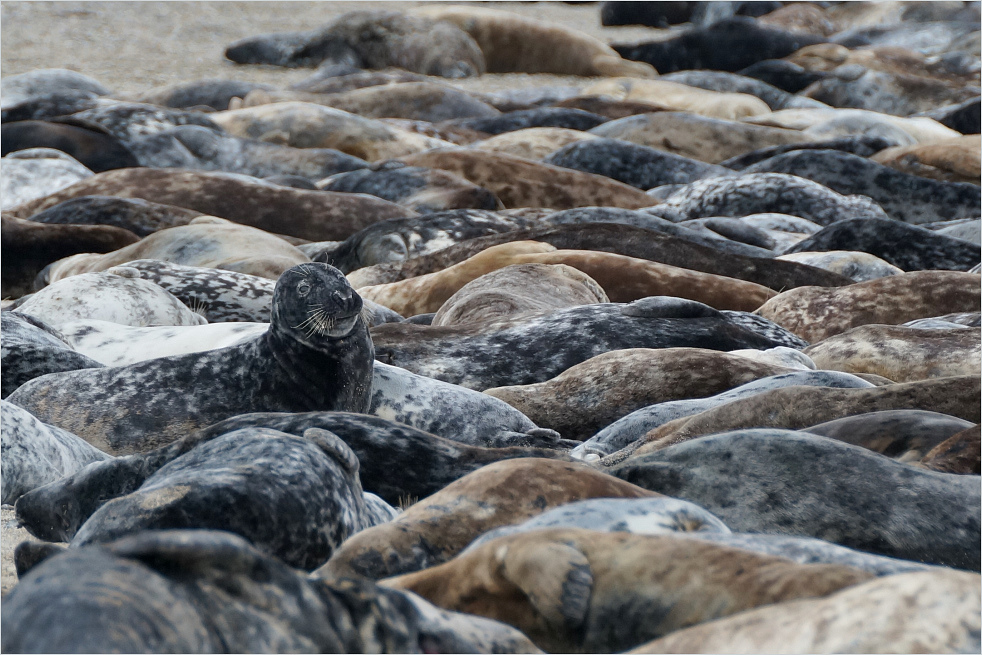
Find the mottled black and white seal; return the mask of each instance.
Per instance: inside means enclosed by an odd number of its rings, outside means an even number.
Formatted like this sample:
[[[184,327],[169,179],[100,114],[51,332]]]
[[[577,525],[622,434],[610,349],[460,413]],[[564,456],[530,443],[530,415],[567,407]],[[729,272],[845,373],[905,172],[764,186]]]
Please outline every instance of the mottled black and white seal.
[[[219,133],[223,130],[204,113],[199,111],[167,108],[148,104],[124,102],[110,104],[79,112],[70,119],[98,124],[125,144],[138,137],[157,133],[182,125],[198,125]]]
[[[500,386],[542,382],[583,361],[610,350],[630,348],[692,347],[726,351],[747,348],[767,348],[783,345],[722,313],[694,301],[653,297],[625,304],[611,303],[580,306],[501,321],[491,326],[434,327],[407,323],[379,326],[371,331],[379,361],[404,368],[418,374],[479,390]],[[750,316],[740,312],[732,312],[734,316]]]
[[[744,169],[744,173],[782,173],[812,180],[840,194],[858,194],[870,197],[892,218],[913,224],[964,218],[977,218],[982,212],[978,185],[961,182],[948,182],[930,179],[902,172],[860,156],[840,151],[809,150],[791,152],[773,157]]]
[[[842,137],[782,145],[770,146],[748,152],[723,161],[719,165],[735,170],[743,170],[750,166],[785,153],[796,150],[836,150],[850,153],[865,157],[871,156],[889,147],[899,145],[897,140],[875,135],[856,135]]]
[[[611,470],[614,475],[654,491],[696,503],[718,516],[734,531],[810,536],[874,553],[978,571],[980,564],[980,487],[978,477],[923,471],[862,448],[815,435],[787,430],[751,429],[711,435],[631,459]]]
[[[130,96],[131,101],[178,109],[197,107],[210,107],[217,111],[227,110],[232,97],[245,98],[249,92],[258,89],[272,92],[276,87],[271,85],[240,80],[212,78],[187,82],[180,82],[139,92]]]
[[[75,351],[54,328],[31,316],[13,311],[2,311],[0,315],[0,376],[3,385],[0,397],[5,398],[26,382],[50,373],[90,368],[101,368],[102,364]]]
[[[307,430],[301,438],[261,427],[231,432],[200,445],[156,470],[136,491],[103,504],[81,527],[70,544],[74,547],[109,541],[146,530],[177,529],[209,529],[230,531],[244,537],[262,551],[298,568],[311,569],[323,564],[346,537],[374,524],[368,515],[358,474],[359,459],[338,436],[320,429]]]
[[[729,72],[708,70],[688,70],[668,74],[661,77],[662,80],[677,82],[698,88],[714,91],[743,93],[753,95],[761,99],[773,110],[796,108],[823,108],[824,104],[810,98],[788,93],[760,80]]]
[[[832,371],[800,371],[765,377],[709,397],[670,401],[647,406],[630,413],[607,426],[575,448],[570,453],[573,457],[587,459],[608,455],[628,446],[651,430],[678,418],[692,415],[723,404],[785,386],[829,386],[837,388],[871,388],[873,384],[854,375]]]
[[[245,38],[226,47],[225,57],[239,64],[265,64],[289,67],[311,67],[327,64],[346,64],[367,69],[381,69],[393,66],[424,74],[455,78],[479,75],[485,71],[484,56],[477,44],[467,33],[450,23],[393,11],[361,11],[345,13],[322,28],[306,32],[278,33]]]
[[[0,209],[7,211],[70,187],[80,181],[93,177],[93,172],[62,150],[43,147],[19,150],[3,157],[2,162],[4,173],[0,181]]]
[[[827,252],[815,251],[791,252],[780,255],[777,259],[784,261],[792,261],[811,266],[820,268],[846,276],[856,282],[863,282],[904,273],[902,269],[876,256],[866,252],[849,250],[832,250]],[[892,223],[897,222],[887,219],[855,219],[864,223],[868,220],[882,221]],[[837,223],[825,229],[832,229]]]
[[[29,120],[2,124],[0,131],[3,140],[2,153],[3,157],[12,152],[36,148],[52,148],[66,153],[90,170],[96,172],[141,165],[136,156],[122,141],[97,124],[53,122]]]
[[[680,213],[684,219],[718,216],[742,216],[761,213],[783,213],[801,217],[824,226],[846,218],[887,218],[884,210],[866,196],[843,196],[818,183],[788,174],[768,172],[728,177],[720,177],[701,180],[688,184],[669,196],[663,205]]]
[[[496,135],[534,127],[557,127],[583,131],[589,130],[610,120],[605,117],[582,110],[562,107],[540,107],[536,108],[508,112],[500,116],[481,118],[460,119],[451,122],[453,125],[492,135]]]
[[[140,237],[145,237],[161,229],[186,225],[194,218],[200,216],[201,212],[174,206],[149,202],[141,199],[94,195],[70,199],[29,217],[32,222],[47,224],[73,224],[113,226],[128,230]]]
[[[84,522],[107,501],[134,492],[160,468],[204,443],[228,433],[247,428],[265,428],[300,437],[310,428],[326,430],[341,437],[354,452],[360,462],[359,477],[366,494],[376,494],[388,503],[397,504],[408,498],[424,498],[437,492],[452,482],[484,466],[501,460],[530,457],[569,461],[565,451],[546,447],[528,447],[527,442],[517,445],[488,448],[473,446],[434,435],[403,424],[368,415],[343,412],[308,412],[304,413],[260,413],[244,414],[222,421],[165,446],[143,453],[114,458],[33,490],[21,497],[16,506],[19,520],[36,537],[51,541],[70,541]],[[530,438],[529,443],[562,446],[561,442],[551,443],[545,437]]]
[[[31,568],[22,571],[20,584],[4,600],[2,647],[5,652],[41,651],[71,653],[100,652],[286,652],[422,652],[412,604],[400,593],[378,588],[367,582],[347,581],[333,585],[309,578],[232,533],[204,530],[148,531],[101,545],[91,545],[62,552],[47,552],[27,541],[17,552],[24,560],[41,559]]]
[[[616,139],[598,138],[570,144],[554,152],[542,161],[546,163],[606,176],[644,190],[668,184],[686,184],[702,178],[733,175],[732,171],[720,166],[709,164],[652,148]]]
[[[115,454],[147,450],[222,419],[249,411],[301,411],[322,410],[366,411],[369,405],[373,356],[372,342],[360,313],[363,303],[338,270],[323,264],[304,264],[285,271],[275,285],[270,330],[251,341],[225,349],[147,361],[129,366],[45,377],[11,395],[10,401],[19,404],[42,420],[74,432],[102,450]]]
[[[21,408],[5,401],[0,401],[0,420],[2,439],[2,490],[0,500],[3,504],[11,504],[25,493],[44,485],[72,474],[90,463],[111,458],[71,433],[43,423]]]
[[[934,269],[967,271],[982,259],[982,248],[977,244],[894,219],[880,218],[853,218],[838,221],[792,246],[785,253],[793,253],[838,250],[843,251],[859,251],[871,254],[905,271],[929,270]]]

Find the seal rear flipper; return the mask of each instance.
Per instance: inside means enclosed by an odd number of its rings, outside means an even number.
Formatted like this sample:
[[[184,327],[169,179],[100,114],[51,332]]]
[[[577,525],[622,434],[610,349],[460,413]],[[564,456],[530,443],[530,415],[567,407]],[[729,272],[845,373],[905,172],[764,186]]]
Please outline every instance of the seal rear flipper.
[[[350,475],[357,476],[359,471],[360,462],[351,448],[336,434],[327,430],[319,428],[309,428],[303,432],[303,438],[317,445],[321,450],[341,464]]]

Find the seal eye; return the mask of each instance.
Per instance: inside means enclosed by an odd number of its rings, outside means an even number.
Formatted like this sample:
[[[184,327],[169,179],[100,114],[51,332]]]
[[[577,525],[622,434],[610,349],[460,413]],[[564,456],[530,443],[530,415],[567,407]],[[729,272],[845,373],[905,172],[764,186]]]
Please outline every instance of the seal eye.
[[[297,286],[297,290],[298,294],[302,297],[308,295],[311,289],[310,284],[305,280],[300,282]]]

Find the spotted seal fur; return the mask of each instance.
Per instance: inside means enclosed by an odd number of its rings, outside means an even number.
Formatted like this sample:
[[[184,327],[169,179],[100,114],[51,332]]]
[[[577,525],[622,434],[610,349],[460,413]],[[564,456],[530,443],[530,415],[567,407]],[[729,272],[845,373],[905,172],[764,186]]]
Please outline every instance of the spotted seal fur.
[[[323,264],[306,264],[288,270],[278,281],[274,292],[270,330],[248,342],[220,350],[152,360],[129,366],[55,375],[29,383],[8,398],[41,419],[73,432],[113,455],[137,452],[164,444],[216,421],[248,411],[366,410],[369,406],[373,356],[372,343],[360,314],[363,302],[337,270]]]

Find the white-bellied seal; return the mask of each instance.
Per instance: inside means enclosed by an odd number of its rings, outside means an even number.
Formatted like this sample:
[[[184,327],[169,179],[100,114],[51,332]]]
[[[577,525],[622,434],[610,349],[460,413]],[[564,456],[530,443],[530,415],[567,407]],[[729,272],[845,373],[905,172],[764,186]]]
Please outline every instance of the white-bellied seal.
[[[670,401],[648,406],[634,411],[613,422],[572,450],[570,455],[577,458],[592,459],[596,456],[610,455],[640,439],[648,432],[672,420],[696,414],[716,406],[785,386],[828,386],[838,388],[871,388],[873,384],[854,375],[827,371],[802,371],[769,376],[752,381],[709,397]]]
[[[715,434],[630,459],[611,470],[614,475],[658,492],[697,503],[720,518],[732,531],[762,532],[815,537],[857,549],[894,557],[975,570],[979,570],[980,494],[978,478],[920,470],[859,447],[808,433],[771,429],[753,429]]]
[[[36,488],[74,473],[90,463],[111,458],[74,435],[58,428],[43,423],[21,408],[5,401],[0,401],[0,422],[2,429],[2,489],[0,500],[3,504],[12,504],[24,494]]]
[[[667,497],[628,499],[597,498],[564,504],[533,517],[520,524],[495,528],[475,539],[462,553],[467,553],[497,538],[517,533],[554,528],[578,528],[607,532],[626,532],[634,534],[660,535],[695,532],[730,533],[729,529],[717,518],[699,506],[689,502]]]
[[[653,350],[643,348],[618,350],[602,354],[569,368],[550,380],[532,385],[510,386],[487,389],[484,393],[507,402],[539,425],[556,430],[565,438],[583,441],[617,420],[642,407],[665,402],[717,394],[757,379],[790,372],[786,367],[762,363],[728,353],[692,348],[668,348]]]
[[[225,349],[146,361],[129,366],[50,376],[30,383],[8,398],[39,418],[75,433],[108,453],[123,454],[145,450],[174,440],[191,431],[228,417],[251,411],[301,411],[322,410],[365,411],[369,406],[373,356],[372,342],[361,316],[362,302],[339,271],[323,264],[312,263],[291,268],[279,278],[274,292],[270,329],[251,341]]]
[[[370,528],[349,539],[316,574],[331,578],[357,575],[378,579],[430,567],[453,558],[475,538],[493,528],[519,523],[552,507],[587,498],[640,498],[658,495],[603,473],[583,464],[536,458],[522,458],[489,464],[455,481],[436,493],[412,505],[394,521]]]
[[[104,320],[130,326],[168,325],[187,326],[207,324],[207,319],[195,313],[174,296],[152,282],[140,279],[136,271],[121,266],[94,273],[86,273],[65,278],[40,290],[18,306],[18,312],[32,316],[55,327],[65,322],[86,319]]]
[[[896,325],[921,318],[928,318],[955,312],[978,312],[982,303],[979,298],[980,278],[978,274],[948,271],[917,271],[858,283],[838,288],[802,287],[786,291],[769,300],[755,312],[761,316],[768,318],[810,342],[815,343],[855,327],[868,324]]]
[[[795,601],[759,608],[676,632],[637,647],[630,653],[689,653],[702,652],[757,653],[775,651],[790,654],[824,652],[973,652],[982,648],[979,636],[980,627],[979,576],[965,572],[941,570],[894,575],[855,586],[822,598]]]
[[[542,382],[581,362],[608,351],[629,348],[691,347],[725,351],[746,348],[768,348],[785,344],[740,323],[742,313],[725,314],[700,303],[674,298],[652,297],[625,304],[609,303],[580,306],[501,321],[489,326],[434,327],[404,323],[373,327],[372,336],[379,361],[401,367],[416,373],[478,390],[502,386]]]
[[[299,437],[264,428],[245,428],[217,437],[172,460],[150,475],[136,491],[105,503],[84,522],[72,540],[72,547],[109,541],[146,530],[187,529],[226,530],[246,538],[260,550],[294,567],[310,570],[324,563],[341,543],[351,535],[372,525],[358,476],[359,461],[349,447],[334,433],[312,428]]]
[[[23,544],[18,552],[24,560],[41,559],[23,573],[21,582],[4,601],[2,647],[6,653],[35,649],[69,653],[96,652],[422,652],[412,606],[404,596],[365,582],[349,581],[333,585],[311,579],[231,533],[207,530],[147,531],[108,543],[53,553],[31,543]]]
[[[962,327],[948,329],[926,330],[902,326],[864,325],[830,337],[807,348],[804,353],[812,358],[819,368],[854,373],[868,373],[880,375],[896,382],[903,382],[964,375],[979,375],[982,371],[982,328]]]
[[[871,574],[845,566],[825,564],[802,565],[782,558],[671,536],[654,536],[556,528],[500,537],[439,566],[385,580],[381,585],[413,591],[439,606],[500,620],[519,628],[539,646],[551,652],[618,652],[676,630],[765,605],[828,594],[873,578]]]
[[[54,328],[31,316],[14,311],[2,311],[0,315],[0,353],[2,388],[0,397],[5,398],[20,386],[30,380],[50,373],[90,368],[100,368],[102,364],[75,351]]]
[[[2,165],[4,173],[0,187],[0,209],[7,211],[23,204],[43,198],[69,187],[81,181],[94,176],[94,173],[69,155],[59,150],[48,148],[34,148],[11,153],[3,157]]]

